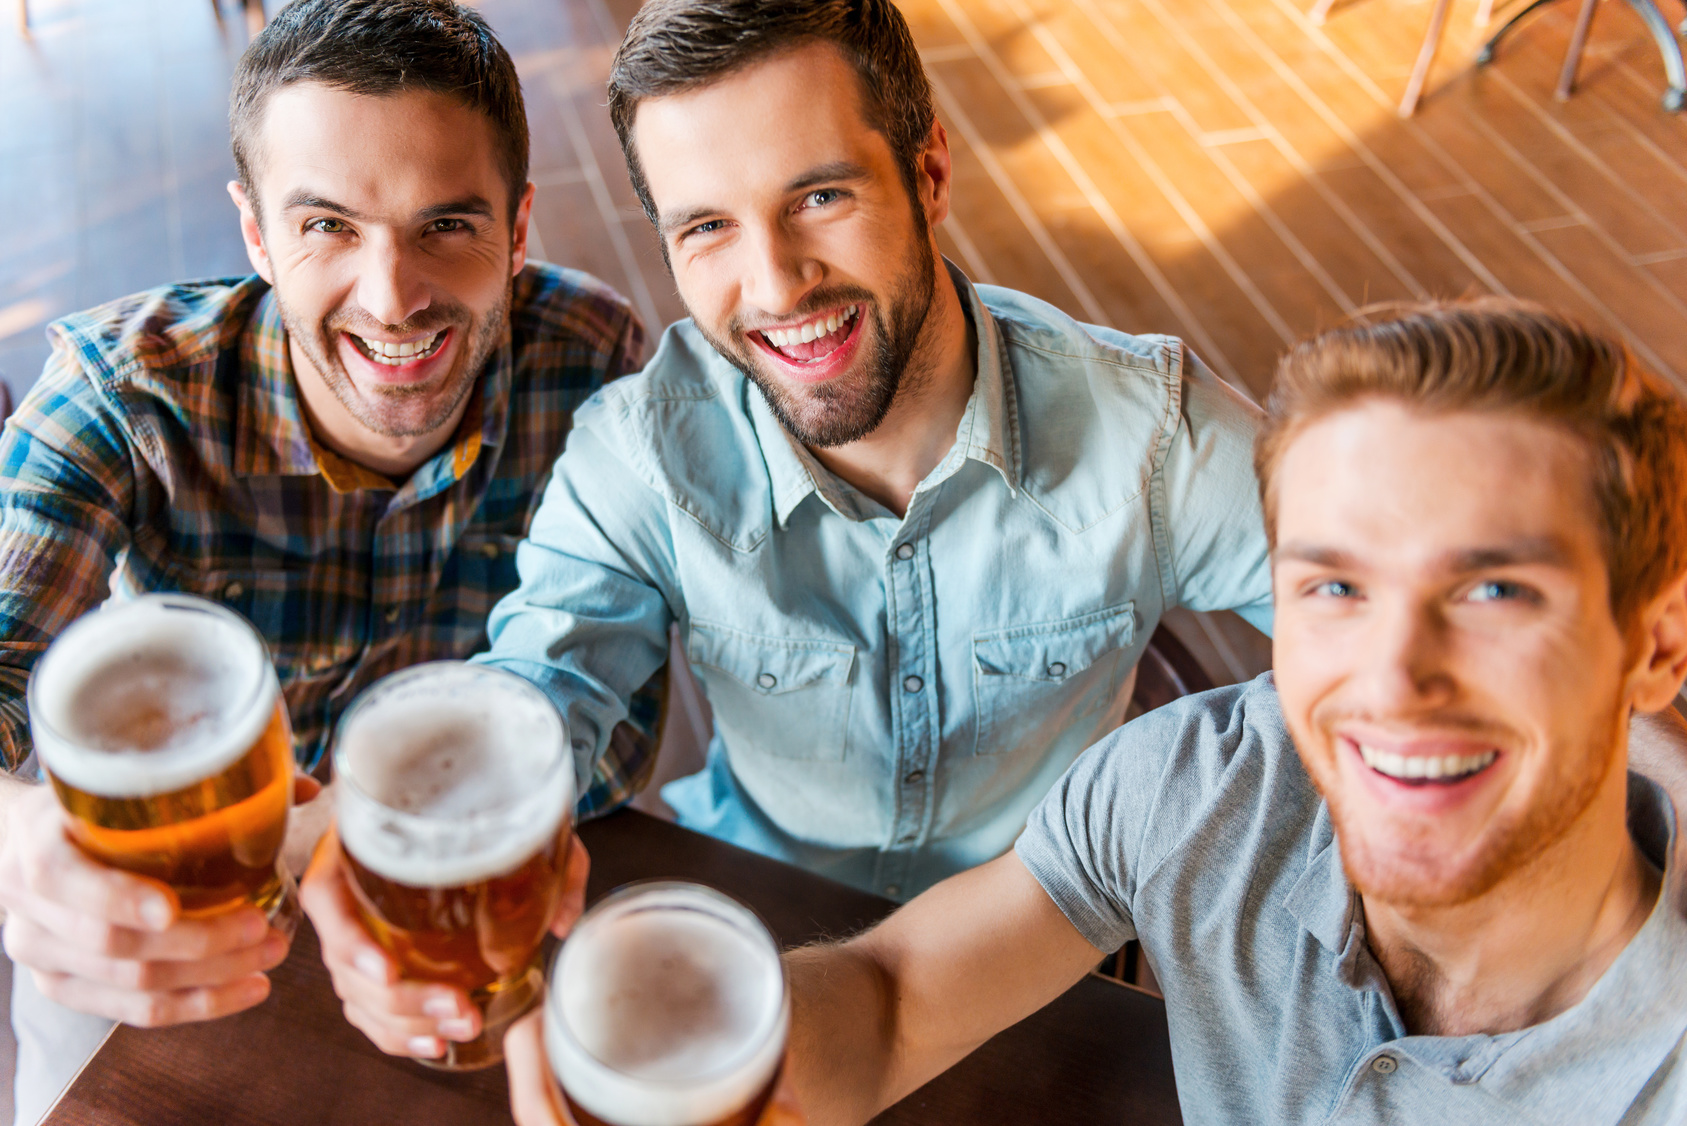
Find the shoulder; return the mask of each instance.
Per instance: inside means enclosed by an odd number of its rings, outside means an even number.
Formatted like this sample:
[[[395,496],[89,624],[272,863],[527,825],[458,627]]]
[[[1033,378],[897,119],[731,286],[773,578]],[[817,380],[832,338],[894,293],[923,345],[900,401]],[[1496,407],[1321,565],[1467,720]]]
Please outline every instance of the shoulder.
[[[213,366],[225,351],[235,350],[256,304],[269,287],[256,276],[240,279],[223,279],[175,284],[141,292],[62,318],[49,326],[48,332],[63,360],[60,367],[77,369],[97,384],[142,383],[160,379],[170,383],[189,377],[189,373]]]
[[[1293,769],[1300,769],[1283,717],[1271,672],[1253,680],[1183,697],[1125,724],[1090,749],[1074,765],[1066,785],[1073,791],[1095,792],[1106,805],[1132,794],[1153,796],[1149,807],[1161,811],[1205,806],[1225,790],[1237,771],[1251,773],[1292,760]]]
[[[1305,774],[1284,721],[1271,673],[1254,680],[1182,698],[1126,724],[1085,752],[1046,799],[1058,805],[1069,831],[1085,825],[1090,839],[1129,840],[1134,873],[1141,875],[1183,854],[1199,865],[1211,861],[1217,841],[1255,851],[1268,845],[1256,830],[1269,821],[1271,834],[1304,832],[1314,820],[1321,801]]]
[[[515,277],[512,287],[510,314],[513,338],[518,345],[569,343],[608,355],[637,319],[628,300],[599,279],[581,271],[542,262],[529,262]]]
[[[1232,449],[1250,451],[1259,411],[1201,364],[1178,337],[1159,334],[1135,335],[1078,321],[1044,301],[1000,287],[980,286],[977,290],[997,325],[1011,377],[1025,484],[1030,495],[1061,524],[1074,529],[1090,528],[1143,494],[1181,440]]]
[[[748,410],[748,396],[758,394],[739,371],[722,358],[688,319],[668,326],[645,369],[604,387],[575,416],[576,429],[590,431],[645,483],[719,539],[739,549],[748,549],[766,535],[772,520],[771,489],[754,422]]]

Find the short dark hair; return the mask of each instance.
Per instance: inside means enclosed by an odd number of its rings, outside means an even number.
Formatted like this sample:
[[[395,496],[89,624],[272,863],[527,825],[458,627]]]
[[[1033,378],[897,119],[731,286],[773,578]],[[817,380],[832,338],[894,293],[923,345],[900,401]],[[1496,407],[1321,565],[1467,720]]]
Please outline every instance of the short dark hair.
[[[932,92],[911,33],[901,12],[888,0],[652,0],[635,14],[613,61],[608,88],[610,113],[624,152],[632,185],[648,217],[655,224],[658,216],[633,143],[632,130],[638,104],[645,99],[678,93],[707,85],[783,49],[820,41],[834,45],[852,66],[859,80],[864,118],[869,126],[886,138],[910,194],[917,186],[920,157],[935,121]]]
[[[1307,426],[1332,413],[1374,401],[1392,401],[1431,415],[1461,411],[1504,413],[1533,419],[1570,434],[1585,451],[1607,569],[1612,613],[1626,630],[1646,603],[1687,571],[1687,408],[1671,387],[1641,365],[1619,341],[1536,305],[1510,298],[1488,297],[1460,301],[1388,306],[1361,312],[1364,319],[1301,342],[1280,362],[1254,455],[1269,537],[1275,543],[1275,471],[1290,443]]]
[[[233,154],[241,183],[255,203],[255,142],[269,95],[293,83],[314,82],[360,95],[389,96],[416,89],[448,95],[488,117],[494,128],[502,174],[509,185],[511,218],[527,183],[529,135],[519,79],[510,56],[478,12],[449,0],[294,0],[278,13],[243,53],[234,75],[229,117]]]

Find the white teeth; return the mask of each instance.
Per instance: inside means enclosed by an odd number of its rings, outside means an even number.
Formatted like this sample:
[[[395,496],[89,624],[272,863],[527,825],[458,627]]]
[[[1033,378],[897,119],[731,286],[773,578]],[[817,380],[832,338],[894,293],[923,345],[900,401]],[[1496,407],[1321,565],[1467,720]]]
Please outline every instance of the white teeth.
[[[762,335],[774,347],[781,348],[800,343],[806,343],[835,332],[855,316],[858,306],[852,305],[841,313],[835,313],[794,328],[762,330]]]
[[[418,355],[424,355],[431,351],[440,339],[440,332],[420,341],[399,343],[371,340],[360,336],[356,338],[363,347],[367,355],[372,359],[392,366],[396,366]]]
[[[1487,751],[1469,755],[1427,756],[1407,756],[1380,750],[1361,744],[1359,749],[1364,762],[1371,768],[1387,776],[1405,779],[1425,779],[1458,778],[1483,770],[1499,756],[1497,751]]]

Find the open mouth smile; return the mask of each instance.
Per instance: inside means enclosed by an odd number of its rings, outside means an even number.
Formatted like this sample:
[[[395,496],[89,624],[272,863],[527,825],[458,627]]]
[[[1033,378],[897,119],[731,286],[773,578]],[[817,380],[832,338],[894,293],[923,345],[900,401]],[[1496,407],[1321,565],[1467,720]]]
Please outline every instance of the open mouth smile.
[[[1490,750],[1464,755],[1403,755],[1361,744],[1355,744],[1366,767],[1394,782],[1409,786],[1451,785],[1468,780],[1488,769],[1499,757],[1498,751]]]
[[[799,380],[815,382],[829,378],[838,372],[855,349],[864,319],[859,304],[850,304],[794,324],[753,330],[746,334],[762,351],[778,361],[788,374]]]
[[[408,364],[422,362],[437,354],[449,338],[450,329],[442,329],[427,337],[415,341],[399,343],[371,340],[349,332],[344,333],[361,355],[372,362],[391,367],[401,367]]]

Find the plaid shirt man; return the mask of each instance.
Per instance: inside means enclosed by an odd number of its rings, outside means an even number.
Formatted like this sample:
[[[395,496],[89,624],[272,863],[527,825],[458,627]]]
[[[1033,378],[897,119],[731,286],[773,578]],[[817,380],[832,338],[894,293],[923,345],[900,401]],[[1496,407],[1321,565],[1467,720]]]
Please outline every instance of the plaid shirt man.
[[[55,348],[44,373],[0,434],[0,754],[6,769],[17,772],[31,753],[24,688],[32,665],[62,628],[113,594],[183,590],[220,602],[249,618],[269,642],[291,717],[298,761],[307,769],[321,761],[333,724],[358,692],[386,673],[426,660],[464,658],[486,646],[485,620],[496,601],[519,584],[514,555],[581,401],[639,363],[644,330],[623,299],[587,275],[547,265],[529,265],[515,279],[508,338],[490,360],[453,441],[400,484],[353,463],[318,444],[302,414],[277,301],[258,277],[174,285],[135,295],[54,323]],[[654,758],[649,740],[623,726],[581,803],[582,813],[608,808],[630,797]],[[649,734],[659,708],[648,692],[629,717]]]

